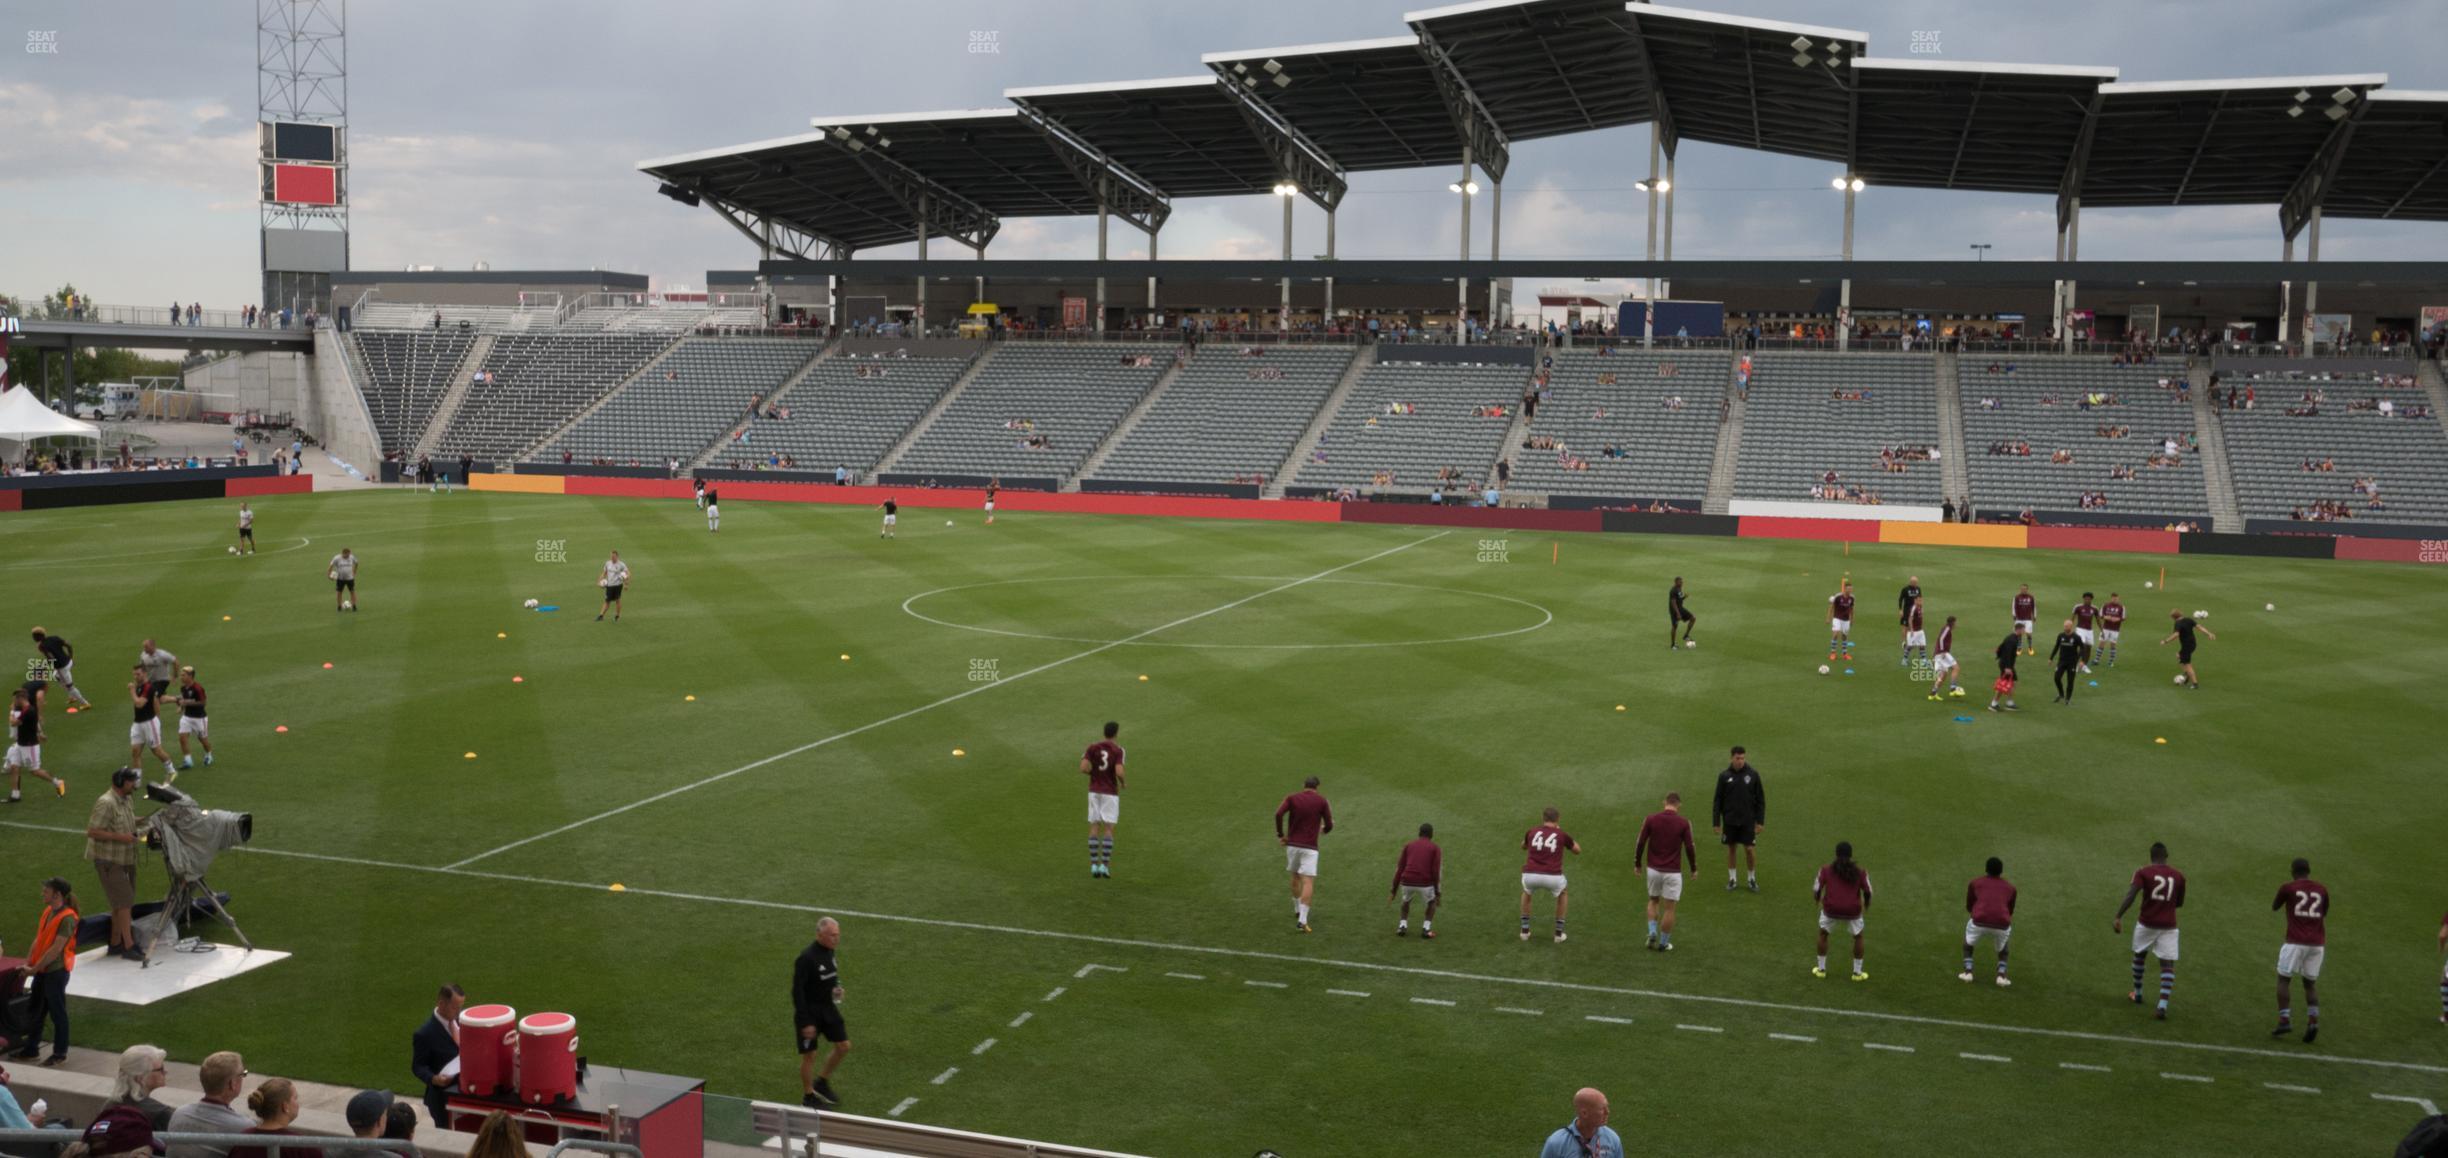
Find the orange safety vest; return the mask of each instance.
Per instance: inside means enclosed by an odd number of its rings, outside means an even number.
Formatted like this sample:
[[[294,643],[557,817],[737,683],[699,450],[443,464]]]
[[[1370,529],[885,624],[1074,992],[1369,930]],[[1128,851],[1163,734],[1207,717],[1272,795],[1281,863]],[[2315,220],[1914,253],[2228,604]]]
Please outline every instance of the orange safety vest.
[[[46,907],[38,920],[38,929],[28,960],[29,967],[43,959],[55,941],[64,937],[66,944],[62,957],[62,970],[73,971],[76,959],[76,935],[78,915],[75,909],[63,906],[57,909]]]

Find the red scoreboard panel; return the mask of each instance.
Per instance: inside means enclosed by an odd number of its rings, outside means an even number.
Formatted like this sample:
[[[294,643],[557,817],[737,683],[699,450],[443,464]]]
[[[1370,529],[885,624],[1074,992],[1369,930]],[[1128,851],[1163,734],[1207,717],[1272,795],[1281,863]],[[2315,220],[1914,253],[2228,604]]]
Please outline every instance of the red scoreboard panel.
[[[275,203],[335,206],[340,203],[336,168],[330,166],[271,162],[264,165],[264,199]]]

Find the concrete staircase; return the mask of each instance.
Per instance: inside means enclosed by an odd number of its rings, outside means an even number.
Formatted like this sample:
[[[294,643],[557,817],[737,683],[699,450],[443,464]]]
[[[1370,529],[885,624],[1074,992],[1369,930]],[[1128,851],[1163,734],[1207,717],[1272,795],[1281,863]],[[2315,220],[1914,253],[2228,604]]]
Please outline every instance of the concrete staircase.
[[[830,358],[839,347],[839,338],[821,345],[817,352],[787,378],[775,391],[767,403],[779,405],[821,364]],[[685,470],[690,472],[710,466],[731,443],[731,435],[741,424],[735,420],[707,446],[686,462]]]
[[[1738,386],[1741,358],[1739,353],[1729,363],[1728,375],[1723,391],[1725,417],[1721,424],[1703,504],[1703,513],[1722,515],[1728,513],[1735,479],[1747,403]]]
[[[1135,429],[1158,401],[1171,387],[1187,367],[1188,359],[1178,359],[1163,372],[1142,398],[1106,436],[1076,472],[1060,484],[1059,491],[1066,493],[1077,493],[1081,488],[1081,480],[1094,474],[1129,433]]]
[[[2416,379],[2423,389],[2435,415],[2448,416],[2448,381],[2444,381],[2442,363],[2429,359],[2418,359]]]
[[[495,346],[496,336],[490,332],[478,335],[455,371],[451,384],[437,405],[415,447],[407,456],[411,461],[437,453],[441,437],[449,428],[471,389],[473,375],[485,363]]]
[[[940,418],[954,400],[972,383],[996,352],[996,347],[990,346],[986,351],[978,355],[927,411],[886,451],[865,481],[871,482],[880,475],[895,468],[899,460],[918,439]]]
[[[521,448],[511,461],[525,461],[570,429],[605,406],[677,349],[688,335],[684,333],[677,335],[665,346],[613,388],[564,422],[540,438]]]
[[[1262,498],[1277,499],[1284,497],[1286,484],[1313,452],[1366,369],[1376,364],[1376,347],[1368,346],[1359,351],[1337,384],[1324,401],[1286,459],[1272,474],[1262,492]]]
[[[2212,530],[2222,533],[2243,533],[2246,525],[2236,498],[2231,466],[2216,409],[2209,397],[2210,368],[2207,360],[2196,360],[2188,365],[2187,376],[2200,458],[2203,464],[2205,489],[2212,517]]]
[[[1949,499],[1969,496],[1968,465],[1962,415],[1958,354],[1942,349],[1933,356],[1934,381],[1938,407],[1939,445],[1943,495]]]

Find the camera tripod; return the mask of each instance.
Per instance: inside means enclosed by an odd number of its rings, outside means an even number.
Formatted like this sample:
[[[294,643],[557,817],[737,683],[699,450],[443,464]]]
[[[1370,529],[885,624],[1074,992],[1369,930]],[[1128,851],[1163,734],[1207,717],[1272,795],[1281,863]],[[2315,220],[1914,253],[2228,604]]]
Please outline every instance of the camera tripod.
[[[181,942],[192,940],[183,936],[188,914],[200,902],[230,928],[250,954],[254,947],[235,918],[215,896],[207,881],[199,876],[191,879],[174,876],[172,889],[164,904],[150,944],[145,947],[145,959],[140,968],[150,969],[167,935],[175,952]],[[219,947],[195,938],[189,952],[213,952]]]

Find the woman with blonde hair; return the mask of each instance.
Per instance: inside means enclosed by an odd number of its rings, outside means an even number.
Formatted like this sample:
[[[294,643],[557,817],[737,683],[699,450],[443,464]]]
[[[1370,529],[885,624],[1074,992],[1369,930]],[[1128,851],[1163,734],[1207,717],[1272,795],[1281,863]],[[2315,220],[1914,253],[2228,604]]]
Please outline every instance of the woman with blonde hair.
[[[247,1098],[247,1108],[257,1119],[257,1125],[244,1131],[247,1135],[278,1135],[288,1137],[301,1136],[291,1127],[300,1112],[295,1084],[288,1079],[275,1077],[264,1080]],[[235,1146],[228,1151],[228,1158],[270,1158],[271,1150],[258,1146]],[[279,1151],[282,1158],[323,1158],[322,1150],[316,1148],[284,1146]]]
[[[167,1083],[166,1051],[149,1044],[140,1044],[126,1048],[119,1060],[113,1093],[104,1106],[128,1105],[142,1113],[155,1131],[166,1131],[172,1109],[151,1095]]]
[[[467,1153],[468,1158],[530,1158],[519,1124],[504,1111],[494,1111],[486,1117]],[[234,1152],[231,1158],[240,1158]]]

